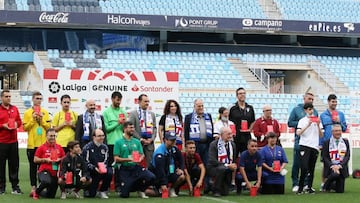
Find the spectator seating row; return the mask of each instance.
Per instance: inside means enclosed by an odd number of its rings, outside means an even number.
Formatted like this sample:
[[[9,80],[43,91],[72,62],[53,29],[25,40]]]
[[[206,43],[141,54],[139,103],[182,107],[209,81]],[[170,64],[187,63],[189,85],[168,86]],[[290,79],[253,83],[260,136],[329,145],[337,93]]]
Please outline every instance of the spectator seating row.
[[[67,52],[63,53],[57,50],[48,50],[48,58],[54,68],[79,68],[102,69],[110,69],[120,71],[128,70],[137,71],[180,72],[180,87],[191,89],[213,88],[222,89],[234,89],[240,86],[247,88],[250,87],[234,67],[227,61],[227,57],[232,55],[208,53],[204,53],[191,55],[178,52],[139,52],[117,51],[100,52],[88,51],[82,51],[81,53]]]
[[[303,0],[299,1],[287,0],[274,0],[283,16],[284,19],[289,20],[298,20],[321,21],[346,22],[360,22],[360,17],[357,12],[360,8],[360,1],[342,0]]]

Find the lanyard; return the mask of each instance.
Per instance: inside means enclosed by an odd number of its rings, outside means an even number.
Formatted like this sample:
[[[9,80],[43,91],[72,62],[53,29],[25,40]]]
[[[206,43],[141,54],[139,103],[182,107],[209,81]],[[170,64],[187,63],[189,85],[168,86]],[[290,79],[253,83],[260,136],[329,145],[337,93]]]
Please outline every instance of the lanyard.
[[[272,149],[268,146],[268,148],[272,156],[273,160],[276,160],[276,146],[275,144],[274,150],[270,150]]]

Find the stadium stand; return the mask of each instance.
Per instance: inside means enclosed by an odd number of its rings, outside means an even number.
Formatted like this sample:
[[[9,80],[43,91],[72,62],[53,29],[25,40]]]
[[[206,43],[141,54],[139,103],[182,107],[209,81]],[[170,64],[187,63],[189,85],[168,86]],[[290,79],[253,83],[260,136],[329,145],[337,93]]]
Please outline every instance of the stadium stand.
[[[172,72],[179,71],[180,75],[180,87],[187,89],[199,89],[203,88],[226,89],[232,90],[240,86],[249,87],[249,86],[239,73],[232,67],[231,63],[227,61],[227,57],[234,56],[230,54],[199,53],[181,52],[145,52],[115,51],[99,52],[85,50],[83,53],[66,51],[52,50],[48,50],[48,57],[54,68],[74,68],[111,69],[121,71],[127,70],[138,71],[163,71]],[[222,75],[222,77],[217,76]]]
[[[290,0],[274,0],[276,3],[282,14],[284,19],[289,20],[298,20],[321,21],[344,22],[360,22],[360,17],[357,12],[360,8],[360,1],[329,0],[315,0],[317,1],[309,0],[296,1]],[[334,12],[338,10],[340,12]]]
[[[56,49],[48,49],[47,54],[49,60],[54,68],[63,68],[72,69],[76,68],[105,69],[120,71],[130,70],[135,71],[163,71],[168,72],[178,71],[180,75],[179,88],[181,89],[180,102],[183,107],[183,111],[187,113],[192,111],[194,98],[203,98],[206,104],[207,111],[217,116],[218,107],[223,106],[230,107],[236,100],[234,95],[232,94],[233,90],[241,86],[251,90],[251,87],[237,70],[233,66],[228,60],[230,58],[241,58],[246,64],[253,64],[253,62],[264,63],[284,63],[288,64],[305,63],[312,57],[308,55],[266,54],[229,54],[194,52],[145,52],[123,51],[95,51],[91,50],[77,51],[60,51]],[[302,102],[302,94],[279,94],[257,93],[250,93],[247,97],[249,103],[253,105],[257,113],[257,117],[261,115],[263,104],[269,104],[273,105],[273,116],[282,122],[286,123],[290,110],[297,104]],[[347,97],[340,97],[341,102],[339,105],[348,114],[350,110],[350,99]],[[326,106],[326,95],[319,95],[321,102],[320,106]],[[318,58],[329,58],[324,56]]]
[[[46,11],[69,12],[113,13],[132,14],[155,15],[171,15],[188,16],[213,17],[250,18],[266,18],[266,17],[260,6],[256,1],[250,0],[226,0],[222,1],[212,0],[200,0],[196,1],[188,0],[176,0],[172,1],[162,0],[154,0],[150,1],[144,0],[135,0],[131,1],[123,0],[47,0],[10,0],[5,2],[5,10],[34,11]]]
[[[334,73],[336,75],[337,75],[340,80],[350,88],[348,89],[354,90],[358,89],[358,88],[360,84],[359,80],[360,74],[360,62],[358,57],[348,57],[326,56],[320,56],[318,57],[317,57],[322,63],[326,65],[327,69]]]

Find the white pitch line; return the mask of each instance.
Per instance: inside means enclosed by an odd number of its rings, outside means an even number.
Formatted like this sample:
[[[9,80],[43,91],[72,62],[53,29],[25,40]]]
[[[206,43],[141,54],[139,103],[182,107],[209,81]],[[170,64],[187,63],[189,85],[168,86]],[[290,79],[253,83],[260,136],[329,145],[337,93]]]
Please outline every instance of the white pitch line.
[[[205,196],[201,196],[201,198],[210,200],[218,202],[229,203],[237,203],[232,201],[231,201],[218,198]]]

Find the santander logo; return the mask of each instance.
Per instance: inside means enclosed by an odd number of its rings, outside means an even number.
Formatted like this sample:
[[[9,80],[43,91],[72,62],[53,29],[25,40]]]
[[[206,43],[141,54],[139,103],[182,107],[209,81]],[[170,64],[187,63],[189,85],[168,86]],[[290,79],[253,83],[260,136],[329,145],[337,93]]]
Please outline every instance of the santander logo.
[[[136,85],[135,85],[130,89],[135,92],[139,91],[139,87]]]

